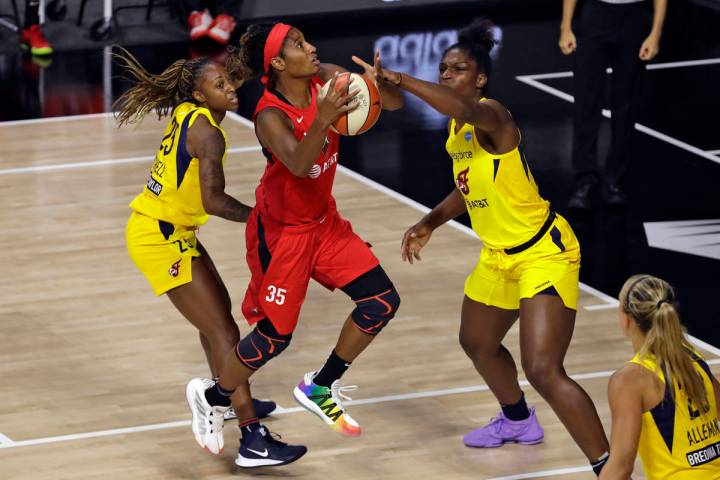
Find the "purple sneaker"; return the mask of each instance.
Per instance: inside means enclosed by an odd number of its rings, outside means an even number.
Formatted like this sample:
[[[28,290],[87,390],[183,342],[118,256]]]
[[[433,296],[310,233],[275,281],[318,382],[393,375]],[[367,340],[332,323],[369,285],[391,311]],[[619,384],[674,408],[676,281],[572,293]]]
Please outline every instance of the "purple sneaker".
[[[469,447],[488,448],[500,447],[505,443],[517,443],[527,445],[531,445],[541,443],[544,437],[544,430],[540,425],[535,414],[535,407],[530,408],[530,417],[524,420],[518,421],[510,421],[501,411],[498,416],[494,417],[488,425],[474,430],[467,434],[463,440],[465,445]]]

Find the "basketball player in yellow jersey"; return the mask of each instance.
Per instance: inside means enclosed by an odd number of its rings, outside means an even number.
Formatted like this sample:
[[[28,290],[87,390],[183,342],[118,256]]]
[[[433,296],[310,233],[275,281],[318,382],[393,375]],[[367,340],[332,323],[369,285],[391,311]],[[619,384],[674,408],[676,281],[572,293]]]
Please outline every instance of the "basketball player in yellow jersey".
[[[636,275],[626,281],[620,293],[619,322],[624,333],[631,341],[635,355],[630,362],[613,374],[609,383],[608,394],[612,417],[612,428],[609,459],[601,475],[601,479],[627,479],[632,474],[636,453],[640,455],[647,480],[673,479],[690,480],[720,479],[720,434],[717,399],[720,395],[720,386],[706,363],[687,342],[674,303],[675,294],[671,286],[663,280],[649,275]]]
[[[460,343],[500,403],[502,411],[490,424],[472,431],[463,438],[469,447],[498,447],[508,442],[534,444],[543,441],[544,434],[533,409],[528,408],[519,385],[515,361],[501,342],[519,315],[522,366],[529,381],[551,406],[598,473],[607,457],[608,442],[592,401],[585,391],[565,373],[563,361],[573,333],[578,298],[580,255],[578,241],[566,220],[551,210],[549,203],[541,197],[528,165],[520,151],[521,135],[511,115],[503,105],[485,95],[491,72],[490,51],[494,45],[490,28],[486,22],[476,21],[459,32],[458,42],[445,51],[439,67],[439,85],[378,67],[376,73],[377,80],[390,82],[420,98],[438,111],[451,117],[446,147],[452,162],[456,188],[437,206],[404,235],[401,250],[403,259],[413,263],[429,240],[434,229],[467,211],[470,215],[473,229],[484,242],[479,261],[467,279],[461,317]]]
[[[220,125],[227,111],[237,109],[237,98],[234,86],[224,68],[204,58],[177,61],[157,76],[146,71],[128,51],[117,56],[122,60],[126,69],[136,80],[136,84],[122,95],[115,104],[120,107],[117,115],[120,125],[137,122],[153,110],[160,116],[171,116],[148,176],[147,184],[130,205],[132,212],[126,228],[127,247],[132,260],[145,276],[157,295],[166,294],[179,311],[197,328],[213,377],[219,376],[226,357],[240,338],[238,328],[232,316],[229,294],[210,256],[196,237],[196,230],[208,220],[208,215],[215,215],[232,221],[245,222],[252,209],[225,193],[223,165],[226,155],[226,136]],[[236,407],[254,411],[259,416],[267,416],[275,407],[274,402],[251,400],[248,384],[232,397]]]

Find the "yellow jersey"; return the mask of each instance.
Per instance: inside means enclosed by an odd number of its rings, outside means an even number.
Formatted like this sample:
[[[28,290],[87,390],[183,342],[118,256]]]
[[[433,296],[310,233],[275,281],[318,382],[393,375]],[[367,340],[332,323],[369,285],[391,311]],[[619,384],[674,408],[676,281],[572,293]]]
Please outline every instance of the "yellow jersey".
[[[642,427],[638,450],[646,476],[650,480],[668,479],[699,480],[720,479],[720,429],[718,425],[718,416],[717,403],[711,379],[711,372],[706,362],[696,355],[694,365],[703,380],[708,397],[710,410],[703,415],[690,404],[687,396],[675,381],[672,387],[668,385],[662,370],[652,354],[641,358],[637,353],[630,362],[643,366],[656,375],[666,385],[663,401],[652,409],[642,414]],[[674,401],[669,389],[674,388]]]
[[[141,214],[176,225],[188,227],[197,227],[205,223],[208,218],[202,203],[199,173],[199,160],[190,155],[186,147],[188,130],[200,115],[205,116],[211,124],[219,129],[227,146],[227,136],[221,127],[215,122],[209,110],[199,107],[189,102],[184,102],[175,108],[153,163],[146,186],[143,190],[130,204],[130,208]],[[223,154],[222,163],[226,162],[227,148]]]
[[[465,124],[456,132],[456,121],[451,119],[446,149],[452,160],[456,187],[463,196],[471,220],[472,228],[488,248],[499,250],[517,246],[531,239],[541,228],[548,217],[551,205],[539,195],[539,191],[519,146],[504,154],[492,154],[483,149],[477,139],[474,125]]]

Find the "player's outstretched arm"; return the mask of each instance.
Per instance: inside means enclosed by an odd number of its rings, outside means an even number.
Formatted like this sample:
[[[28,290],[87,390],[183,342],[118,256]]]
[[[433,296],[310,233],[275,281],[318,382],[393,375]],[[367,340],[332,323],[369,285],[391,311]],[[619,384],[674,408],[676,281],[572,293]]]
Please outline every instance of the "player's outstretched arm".
[[[464,97],[446,86],[422,80],[405,73],[396,72],[382,68],[382,78],[400,88],[418,97],[439,112],[455,119],[460,124],[470,124],[488,133],[492,133],[504,128],[510,127],[516,131],[514,122],[508,111],[498,102],[491,100],[484,102],[479,102]]]
[[[191,155],[199,159],[199,167],[201,194],[204,209],[208,214],[239,222],[246,222],[252,208],[240,202],[225,192],[225,180],[222,159],[226,149],[225,140],[220,131],[203,116],[199,116],[188,132],[188,138],[186,146]]]

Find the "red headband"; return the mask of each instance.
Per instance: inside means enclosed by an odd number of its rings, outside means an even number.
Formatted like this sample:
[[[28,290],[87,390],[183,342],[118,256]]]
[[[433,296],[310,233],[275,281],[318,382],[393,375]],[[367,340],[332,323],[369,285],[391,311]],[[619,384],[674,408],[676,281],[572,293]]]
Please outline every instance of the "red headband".
[[[270,63],[273,58],[279,55],[284,41],[288,33],[292,26],[278,22],[272,28],[265,43],[264,50],[264,71],[265,73],[261,79],[263,84],[267,83],[269,77],[270,67]]]

